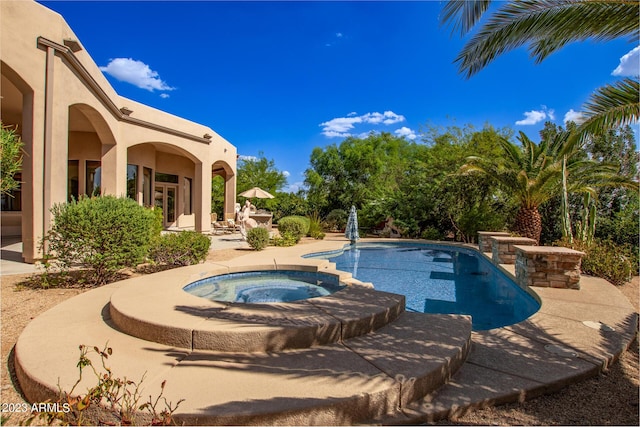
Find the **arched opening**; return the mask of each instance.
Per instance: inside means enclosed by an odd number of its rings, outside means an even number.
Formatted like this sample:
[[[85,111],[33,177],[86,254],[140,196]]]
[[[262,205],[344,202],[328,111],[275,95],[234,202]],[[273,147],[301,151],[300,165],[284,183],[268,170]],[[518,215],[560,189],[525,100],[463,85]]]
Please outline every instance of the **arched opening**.
[[[2,108],[0,108],[0,120],[3,126],[8,126],[14,129],[23,142],[23,150],[24,154],[21,169],[14,178],[20,183],[20,187],[13,190],[10,194],[2,195],[1,206],[1,233],[4,239],[10,235],[23,242],[21,258],[27,262],[34,262],[38,251],[39,228],[42,223],[41,211],[37,216],[34,210],[34,161],[33,150],[34,108],[34,92],[31,86],[14,70],[4,62],[0,60],[0,86],[2,90]]]
[[[23,127],[23,106],[24,98],[21,91],[5,73],[5,66],[3,63],[2,70],[2,75],[0,85],[2,88],[2,108],[0,109],[2,126],[13,131],[22,139]],[[1,194],[2,228],[2,236],[21,236],[22,232],[22,185],[8,194]],[[18,183],[23,182],[23,178],[22,169],[13,177]]]
[[[140,204],[162,210],[163,216],[163,226],[167,229],[194,229],[196,224],[197,204],[197,195],[195,190],[199,179],[196,169],[198,162],[192,155],[179,147],[170,144],[158,142],[146,142],[127,148],[127,181],[126,186],[127,196],[135,200]]]
[[[232,168],[225,161],[217,161],[212,166],[212,190],[211,197],[212,213],[216,213],[219,219],[235,219],[236,213],[236,209],[235,204],[236,200],[235,193],[236,186],[235,179],[235,175]]]
[[[82,196],[95,196],[103,194],[103,145],[106,145],[95,126],[96,121],[100,123],[104,121],[102,118],[92,113],[96,111],[85,105],[76,104],[69,107],[68,122],[68,157],[67,180],[67,200],[77,199]]]

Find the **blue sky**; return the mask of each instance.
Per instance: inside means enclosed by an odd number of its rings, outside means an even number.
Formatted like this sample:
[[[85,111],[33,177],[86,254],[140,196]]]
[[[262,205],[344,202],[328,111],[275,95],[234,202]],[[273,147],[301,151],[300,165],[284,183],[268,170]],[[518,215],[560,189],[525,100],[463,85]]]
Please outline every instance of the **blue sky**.
[[[39,2],[60,13],[120,95],[208,126],[236,146],[241,156],[257,156],[261,152],[289,177],[287,190],[295,191],[302,183],[312,149],[340,143],[345,137],[384,131],[420,142],[420,132],[430,126],[472,125],[479,129],[486,123],[523,132],[536,141],[545,120],[561,124],[576,113],[597,87],[616,81],[622,75],[638,75],[640,48],[623,39],[601,45],[589,42],[571,44],[536,66],[524,48],[504,54],[474,77],[466,80],[452,63],[466,41],[439,24],[441,1],[374,2],[242,1],[144,2],[43,1]]]

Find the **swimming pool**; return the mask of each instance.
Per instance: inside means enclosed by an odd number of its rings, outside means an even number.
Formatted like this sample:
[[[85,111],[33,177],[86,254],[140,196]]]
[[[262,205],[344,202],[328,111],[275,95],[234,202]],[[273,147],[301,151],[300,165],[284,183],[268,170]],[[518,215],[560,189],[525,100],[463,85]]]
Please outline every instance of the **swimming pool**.
[[[215,301],[245,303],[253,304],[258,303],[270,303],[289,302],[329,295],[343,288],[336,276],[322,273],[290,270],[281,270],[277,271],[258,271],[226,274],[210,277],[191,283],[183,288],[188,293]]]
[[[520,287],[484,257],[470,249],[441,245],[399,242],[395,243],[364,243],[353,246],[348,245],[340,251],[311,254],[304,257],[326,259],[336,263],[337,270],[349,272],[358,280],[373,283],[375,289],[404,295],[406,299],[406,310],[425,313],[458,314],[472,315],[473,330],[485,330],[513,324],[528,318],[540,308],[540,304],[532,294]]]

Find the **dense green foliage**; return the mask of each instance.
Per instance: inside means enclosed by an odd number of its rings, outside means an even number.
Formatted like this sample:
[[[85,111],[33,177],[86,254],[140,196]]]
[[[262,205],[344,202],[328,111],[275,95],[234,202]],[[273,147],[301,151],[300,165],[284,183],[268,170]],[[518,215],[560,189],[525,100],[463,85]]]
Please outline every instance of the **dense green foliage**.
[[[137,265],[144,261],[152,245],[158,238],[157,215],[151,210],[138,205],[135,201],[127,198],[117,198],[110,196],[85,198],[67,203],[53,205],[53,224],[44,242],[47,253],[51,254],[63,268],[79,267],[88,269],[88,280],[90,284],[99,285],[107,283],[113,279],[121,269]]]
[[[515,230],[518,209],[524,206],[539,209],[543,230],[540,242],[549,244],[563,237],[561,226],[562,165],[564,161],[569,201],[569,215],[577,238],[587,225],[582,217],[594,206],[598,208],[596,224],[601,224],[603,229],[594,228],[596,237],[618,230],[615,242],[637,244],[638,229],[633,225],[638,213],[635,163],[638,159],[633,132],[627,127],[611,131],[605,136],[580,140],[574,137],[575,124],[566,129],[548,123],[542,131],[539,144],[520,132],[515,142],[509,129],[496,130],[489,125],[479,131],[471,127],[430,128],[422,134],[422,143],[412,142],[386,134],[370,135],[365,139],[347,138],[340,144],[315,149],[311,156],[311,168],[306,171],[309,205],[317,208],[326,230],[343,231],[351,204],[357,207],[360,227],[366,231],[383,223],[387,217],[393,217],[403,236],[431,239],[451,238],[461,241],[472,242],[480,230]],[[589,209],[585,210],[584,195],[589,195]]]
[[[558,242],[559,245],[581,251],[585,253],[581,263],[581,269],[582,273],[603,278],[616,285],[621,285],[628,281],[634,275],[638,275],[639,255],[636,249],[630,244],[619,244],[615,243],[610,240],[598,240],[588,245],[580,241],[574,241],[572,244],[565,241]]]
[[[183,266],[196,264],[206,259],[211,243],[210,239],[206,236],[200,233],[193,231],[184,231],[179,233],[173,233],[162,235],[156,245],[151,251],[150,256],[151,260],[159,264],[178,266]]]
[[[573,237],[580,239],[580,232],[584,227],[585,221],[590,219],[584,216],[593,209],[596,219],[592,225],[595,237],[604,240],[610,240],[619,244],[630,244],[638,250],[638,225],[640,221],[638,213],[639,195],[637,187],[638,177],[637,164],[640,159],[640,155],[636,150],[635,136],[631,127],[626,126],[616,129],[610,130],[600,135],[587,138],[574,156],[583,169],[582,176],[578,174],[569,197],[569,218],[572,224]],[[543,223],[542,242],[548,244],[564,237],[561,228],[562,217],[561,208],[561,199],[559,195],[551,198],[540,207]],[[553,138],[557,133],[565,131],[560,127],[547,123],[541,134],[543,138]],[[589,194],[590,206],[585,206],[585,194]],[[572,178],[570,174],[568,178],[571,184]],[[569,124],[568,130],[575,125]],[[599,165],[597,169],[592,164]]]
[[[269,233],[267,229],[262,227],[258,227],[248,230],[247,235],[247,242],[251,248],[257,251],[262,250],[268,246],[269,242]]]
[[[503,229],[512,209],[507,198],[496,192],[496,184],[456,174],[467,155],[474,153],[497,156],[499,151],[497,142],[500,137],[511,135],[507,130],[498,131],[488,126],[477,132],[471,126],[463,129],[453,127],[443,131],[433,128],[424,135],[424,143],[411,142],[388,134],[373,134],[364,139],[348,138],[339,145],[330,145],[324,149],[316,148],[311,155],[311,168],[306,171],[309,204],[318,210],[328,230],[344,230],[350,206],[355,205],[358,210],[359,225],[365,230],[373,228],[389,217],[394,218],[406,237],[421,237],[426,230],[431,237],[434,229],[441,230],[440,236],[454,235],[458,240],[469,241],[474,240],[478,229]]]
[[[266,159],[261,151],[257,158],[249,157],[240,157],[237,170],[237,193],[239,194],[253,187],[258,187],[268,192],[277,198],[277,193],[286,185],[287,181],[285,174],[277,169],[273,160]],[[276,203],[274,199],[261,199],[255,198],[251,200],[257,209],[264,209],[272,211]]]
[[[273,221],[277,222],[282,218],[288,216],[306,216],[310,210],[309,204],[302,193],[298,192],[297,194],[291,193],[277,192],[274,199],[270,200],[269,203],[270,210],[273,215]]]
[[[22,162],[22,153],[23,143],[20,138],[15,129],[10,127],[4,126],[0,121],[0,193],[9,195],[14,190],[19,188],[20,184],[15,178],[16,173],[21,170]]]
[[[290,216],[282,218],[278,221],[278,229],[279,233],[282,238],[292,239],[296,243],[309,232],[310,222],[309,218],[298,216]]]

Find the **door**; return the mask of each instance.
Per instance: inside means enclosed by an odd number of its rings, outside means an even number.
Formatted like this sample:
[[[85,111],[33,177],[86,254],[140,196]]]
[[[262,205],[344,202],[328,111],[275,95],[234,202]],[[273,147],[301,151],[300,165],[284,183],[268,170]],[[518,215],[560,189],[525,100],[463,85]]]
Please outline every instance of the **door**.
[[[157,208],[161,208],[163,213],[163,227],[166,228],[176,226],[176,212],[177,190],[177,185],[163,184],[156,184],[154,194],[154,206]]]

